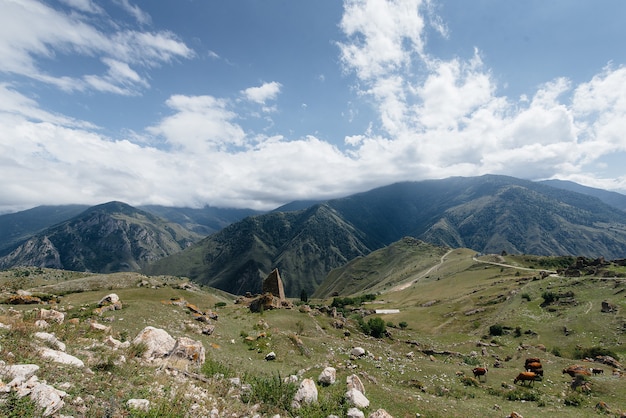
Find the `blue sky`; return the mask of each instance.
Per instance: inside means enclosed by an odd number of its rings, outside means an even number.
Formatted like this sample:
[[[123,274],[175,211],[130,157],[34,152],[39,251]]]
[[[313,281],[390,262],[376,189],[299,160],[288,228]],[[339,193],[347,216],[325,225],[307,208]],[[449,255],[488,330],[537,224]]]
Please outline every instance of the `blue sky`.
[[[0,0],[0,213],[46,204],[96,204],[116,199],[136,205],[211,206],[269,209],[296,199],[325,199],[347,195],[399,181],[501,173],[531,180],[560,178],[599,188],[626,192],[626,27],[626,2],[615,0],[596,1],[534,0],[511,2],[495,0],[321,0],[163,1],[103,0]]]

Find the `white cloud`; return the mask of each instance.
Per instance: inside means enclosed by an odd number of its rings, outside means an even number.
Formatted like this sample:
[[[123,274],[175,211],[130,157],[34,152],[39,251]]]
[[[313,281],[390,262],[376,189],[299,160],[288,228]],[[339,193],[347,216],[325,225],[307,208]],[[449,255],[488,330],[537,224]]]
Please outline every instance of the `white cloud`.
[[[241,92],[247,100],[256,103],[264,105],[269,100],[273,100],[277,97],[280,92],[282,87],[281,83],[273,81],[274,82],[265,83],[260,86],[256,87],[251,87],[246,89]]]
[[[269,135],[244,129],[243,122],[250,117],[250,103],[259,104],[262,110],[276,109],[275,101],[284,87],[275,81],[233,93],[233,98],[173,93],[165,103],[167,114],[141,132],[128,134],[128,139],[109,138],[91,124],[40,108],[36,100],[19,92],[13,84],[0,83],[0,164],[3,170],[0,185],[0,201],[16,206],[58,203],[98,203],[114,199],[140,204],[237,206],[270,209],[293,199],[332,198],[397,181],[492,173],[536,179],[558,177],[598,187],[626,190],[626,177],[593,174],[605,160],[626,151],[626,68],[609,66],[579,86],[564,78],[549,79],[533,93],[516,100],[503,96],[477,50],[471,59],[438,60],[424,53],[422,34],[425,22],[419,13],[420,1],[349,0],[341,26],[347,38],[340,45],[343,67],[357,75],[358,96],[372,103],[378,116],[364,131],[344,136],[345,150],[312,135],[292,138],[278,131]],[[0,2],[0,59],[0,71],[19,73],[67,89],[110,91],[120,94],[132,94],[149,87],[147,71],[154,66],[194,54],[170,32],[117,31],[110,40],[96,28],[36,2],[26,0],[18,5]],[[103,72],[75,76],[46,74],[38,69],[39,58],[69,53],[97,58]],[[15,26],[4,16],[7,9],[15,15]],[[44,20],[65,30],[48,30]],[[28,20],[32,28],[22,30]]]
[[[150,15],[137,6],[130,3],[129,0],[116,0],[116,4],[117,3],[127,12],[136,19],[137,22],[143,25],[151,24],[151,19]]]
[[[95,14],[104,14],[104,10],[98,5],[91,0],[61,0],[61,2],[67,5],[83,12]]]
[[[147,87],[147,83],[132,66],[149,68],[169,62],[176,58],[191,58],[194,53],[171,32],[142,32],[130,30],[116,31],[111,33],[103,31],[78,14],[67,14],[34,0],[23,0],[19,2],[5,1],[0,2],[0,72],[16,74],[56,86],[67,91],[81,91],[91,88],[121,94],[135,94],[138,90]],[[41,60],[46,59],[56,60],[73,55],[101,60],[107,66],[104,74],[85,74],[81,76],[65,74],[53,74],[45,71]],[[72,1],[75,7],[87,7],[93,3]],[[114,27],[113,22],[108,22]]]
[[[244,145],[245,134],[242,128],[233,121],[238,115],[229,109],[229,103],[223,99],[218,99],[211,96],[191,96],[177,95],[169,98],[167,104],[175,113],[166,117],[157,125],[148,129],[150,133],[161,136],[176,149],[181,149],[185,152],[209,152],[215,150],[226,150]]]

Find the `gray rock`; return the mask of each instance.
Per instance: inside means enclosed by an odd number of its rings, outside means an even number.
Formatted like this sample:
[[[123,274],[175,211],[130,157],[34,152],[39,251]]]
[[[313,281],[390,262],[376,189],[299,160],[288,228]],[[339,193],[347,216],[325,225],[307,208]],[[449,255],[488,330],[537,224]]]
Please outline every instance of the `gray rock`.
[[[346,400],[352,405],[358,408],[367,408],[370,402],[365,396],[365,395],[358,390],[353,388],[347,391],[345,395]]]
[[[301,407],[302,405],[317,402],[318,398],[318,392],[315,383],[312,379],[308,378],[302,381],[295,395],[292,403],[292,407],[297,409]]]
[[[353,407],[348,410],[347,413],[346,417],[349,418],[364,418],[364,413],[360,410],[357,408]]]
[[[322,385],[330,385],[335,383],[336,379],[336,369],[332,367],[326,367],[320,374],[318,378],[318,383]]]

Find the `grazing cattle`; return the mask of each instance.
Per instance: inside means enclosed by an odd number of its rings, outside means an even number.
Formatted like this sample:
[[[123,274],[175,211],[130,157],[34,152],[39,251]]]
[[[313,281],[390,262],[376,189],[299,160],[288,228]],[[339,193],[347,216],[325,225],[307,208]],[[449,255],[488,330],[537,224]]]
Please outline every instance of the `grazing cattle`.
[[[526,366],[531,363],[541,363],[541,359],[539,358],[534,357],[532,358],[528,358],[525,360],[525,364]]]
[[[518,375],[514,380],[514,384],[517,384],[518,381],[521,381],[523,385],[524,383],[525,382],[530,382],[529,385],[533,384],[537,376],[536,373],[532,372],[522,372],[518,374]]]
[[[578,365],[573,365],[563,369],[563,374],[568,374],[572,377],[574,378],[579,375],[584,376],[589,376],[591,375],[590,371],[586,368],[582,366]]]
[[[602,374],[604,373],[604,370],[600,368],[592,368],[591,371],[593,375]]]
[[[480,381],[480,377],[483,376],[485,377],[485,381],[486,379],[486,374],[488,370],[487,368],[483,367],[477,367],[472,370],[475,378],[478,378]]]

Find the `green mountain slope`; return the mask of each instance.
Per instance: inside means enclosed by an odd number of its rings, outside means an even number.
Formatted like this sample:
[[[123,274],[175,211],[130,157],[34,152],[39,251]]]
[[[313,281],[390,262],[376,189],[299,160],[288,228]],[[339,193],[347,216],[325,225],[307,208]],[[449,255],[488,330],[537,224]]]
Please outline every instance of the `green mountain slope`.
[[[342,220],[335,211],[325,205],[318,205],[303,211],[273,213],[248,218],[229,226],[179,254],[158,261],[142,270],[147,274],[167,274],[187,276],[198,282],[237,294],[248,292],[256,293],[261,290],[261,281],[277,266],[281,272],[286,294],[298,296],[303,289],[311,294],[331,268],[344,264],[353,258],[371,251],[361,240],[361,233]]]
[[[99,272],[129,271],[136,270],[153,261],[181,250],[200,238],[200,236],[189,232],[177,224],[169,223],[149,213],[139,210],[120,202],[112,202],[90,208],[79,215],[33,236],[6,256],[0,258],[0,268],[7,268],[15,266],[31,266],[61,268],[69,270]]]
[[[595,197],[511,177],[486,175],[488,176],[399,183],[327,202],[299,212],[275,212],[250,218],[232,225],[184,252],[150,266],[144,271],[154,274],[179,274],[234,293],[259,291],[262,278],[276,267],[280,268],[288,295],[297,296],[302,288],[311,294],[332,269],[340,267],[348,261],[409,236],[443,247],[467,247],[479,252],[535,253],[541,255],[582,255],[592,257],[604,256],[609,259],[626,257],[626,213],[604,203]]]

